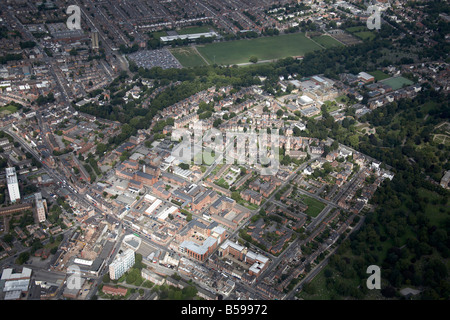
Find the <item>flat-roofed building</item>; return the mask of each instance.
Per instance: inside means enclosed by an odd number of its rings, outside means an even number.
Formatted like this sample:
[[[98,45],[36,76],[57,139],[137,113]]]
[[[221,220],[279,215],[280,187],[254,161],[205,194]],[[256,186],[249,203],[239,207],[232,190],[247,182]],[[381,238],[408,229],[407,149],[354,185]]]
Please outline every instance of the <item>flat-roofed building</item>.
[[[314,100],[310,98],[310,97],[306,95],[302,95],[297,101],[300,108],[305,108],[312,105],[314,102]]]
[[[110,278],[113,280],[119,279],[120,277],[134,265],[135,261],[135,254],[133,250],[131,249],[127,249],[127,250],[114,259],[115,260],[110,264],[109,269]]]
[[[94,30],[91,34],[92,49],[94,50],[98,50],[99,48],[99,38],[98,31],[96,30]]]
[[[207,32],[203,33],[199,33],[189,34],[179,35],[163,36],[159,39],[163,42],[170,42],[176,40],[185,40],[183,39],[194,40],[199,39],[202,37],[207,38],[212,37],[216,37],[219,35],[215,32]]]
[[[179,248],[181,252],[186,253],[190,257],[202,262],[206,260],[207,256],[216,248],[217,244],[217,239],[212,237],[208,237],[201,245],[195,242],[187,240],[182,242]]]
[[[148,269],[142,269],[141,274],[142,278],[143,278],[155,284],[156,285],[160,285],[164,284],[165,280],[165,278],[153,272]]]
[[[35,206],[37,218],[40,223],[45,221],[46,219],[47,204],[45,199],[42,198],[42,194],[39,192],[35,194]]]
[[[6,176],[8,189],[10,200],[13,204],[14,203],[20,200],[20,193],[18,181],[15,168],[13,167],[8,167],[10,168],[6,168]]]
[[[243,260],[246,253],[246,248],[243,246],[237,243],[235,243],[229,240],[226,240],[219,248],[218,252],[219,256],[224,257],[225,257],[230,254],[237,259],[242,261]]]
[[[235,243],[227,239],[219,248],[218,253],[219,256],[224,258],[230,255],[236,259],[245,263],[250,266],[247,272],[252,276],[258,276],[268,267],[269,258],[257,253],[251,251],[247,248],[237,243]]]
[[[29,289],[30,282],[32,270],[24,267],[21,272],[14,273],[14,271],[11,267],[3,270],[2,275],[0,279],[0,286],[4,294],[4,300],[16,300],[21,299],[23,293],[27,293]]]
[[[375,80],[374,76],[371,75],[365,72],[360,72],[358,75],[358,80],[360,80],[364,82],[365,83],[371,82]]]

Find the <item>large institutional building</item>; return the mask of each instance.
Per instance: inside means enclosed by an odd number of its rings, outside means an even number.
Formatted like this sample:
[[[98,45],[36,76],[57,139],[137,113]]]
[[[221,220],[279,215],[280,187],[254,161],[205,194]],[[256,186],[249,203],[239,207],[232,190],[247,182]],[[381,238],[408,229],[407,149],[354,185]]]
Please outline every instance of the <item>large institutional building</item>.
[[[20,193],[19,188],[18,181],[15,168],[13,167],[9,167],[11,168],[6,168],[6,176],[8,189],[10,200],[13,204],[14,203],[20,200]]]
[[[179,247],[179,251],[203,263],[219,244],[225,240],[227,233],[225,229],[219,226],[217,222],[214,222],[207,226],[193,219],[187,226],[185,230],[176,236],[178,241],[182,241]]]
[[[257,253],[251,251],[247,248],[237,243],[235,243],[227,239],[219,248],[218,253],[219,257],[226,257],[231,256],[237,260],[243,262],[249,266],[248,273],[256,276],[260,275],[268,266],[269,258]]]

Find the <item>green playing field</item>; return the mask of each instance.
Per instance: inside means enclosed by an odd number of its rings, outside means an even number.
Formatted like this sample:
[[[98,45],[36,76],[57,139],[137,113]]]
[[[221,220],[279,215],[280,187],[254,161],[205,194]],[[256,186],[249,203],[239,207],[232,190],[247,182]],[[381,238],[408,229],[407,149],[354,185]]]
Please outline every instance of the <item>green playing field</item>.
[[[293,56],[301,56],[309,52],[322,49],[321,47],[313,41],[307,38],[301,33],[288,34],[270,37],[264,37],[247,40],[239,40],[224,42],[220,42],[202,45],[197,46],[198,52],[210,63],[214,63],[226,65],[231,65],[235,64],[248,63],[251,56],[256,56],[259,61],[277,59]]]
[[[178,48],[173,48],[169,49],[176,59],[180,62],[183,67],[190,67],[203,66],[207,64],[205,60],[200,56],[194,47],[182,47]]]

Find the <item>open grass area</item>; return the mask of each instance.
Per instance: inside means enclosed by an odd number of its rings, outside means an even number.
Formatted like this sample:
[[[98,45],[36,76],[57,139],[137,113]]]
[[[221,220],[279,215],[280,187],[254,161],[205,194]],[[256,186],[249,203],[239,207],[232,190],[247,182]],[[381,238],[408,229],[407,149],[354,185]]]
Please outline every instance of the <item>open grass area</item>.
[[[369,39],[370,40],[374,39],[376,35],[375,33],[371,31],[365,26],[357,26],[353,27],[350,27],[345,30],[351,33],[355,36],[363,40]]]
[[[353,26],[355,27],[351,27],[344,29],[347,31],[351,33],[360,32],[367,30],[367,27],[365,26]]]
[[[320,214],[320,212],[324,209],[326,205],[320,201],[305,195],[299,195],[299,197],[303,203],[307,205],[308,209],[304,212],[308,215],[312,217],[315,217]]]
[[[268,60],[284,58],[292,56],[301,56],[309,52],[322,49],[322,48],[311,40],[305,37],[304,33],[296,33],[269,37],[264,37],[247,40],[239,40],[206,44],[201,46],[197,46],[198,50],[203,57],[207,59],[209,63],[215,63],[225,65],[231,65],[235,64],[248,63],[251,56],[255,56],[260,60]]]
[[[221,177],[220,179],[214,182],[217,185],[225,189],[229,189],[230,186],[229,185],[225,180],[225,179]]]
[[[194,26],[183,28],[179,30],[176,30],[179,35],[190,34],[201,33],[205,33],[210,32],[211,29],[215,30],[214,29],[213,27],[208,25],[203,25],[205,26]]]
[[[332,112],[337,110],[341,108],[340,107],[336,102],[337,101],[333,101],[327,100],[328,101],[324,101],[323,105],[326,106],[328,112]]]
[[[326,265],[314,278],[313,280],[304,286],[304,289],[296,294],[297,297],[304,300],[341,300],[346,298],[341,296],[340,296],[333,287],[327,286],[327,278],[332,282],[341,279],[336,275],[335,270]],[[373,290],[368,292],[365,299],[370,300],[377,300],[384,299],[379,290]],[[349,285],[355,288],[365,285],[365,281],[357,278],[352,279],[345,279]]]
[[[318,43],[326,48],[328,48],[338,46],[343,46],[343,44],[342,43],[327,35],[322,35],[318,37],[313,37],[312,39]]]
[[[11,105],[5,105],[7,106],[0,107],[0,115],[2,116],[14,113],[19,109],[15,106]]]
[[[155,39],[159,39],[164,36],[167,36],[167,32],[165,31],[153,31],[155,32],[151,32],[151,34]]]
[[[384,72],[377,70],[375,71],[367,72],[371,75],[374,76],[375,80],[378,81],[386,79],[390,77],[389,75],[384,73]]]
[[[183,67],[190,67],[203,66],[207,64],[205,60],[200,56],[194,47],[184,47],[180,48],[175,48],[169,49],[176,59],[180,62]]]
[[[343,94],[344,95],[338,96],[335,100],[336,102],[346,104],[344,105],[348,105],[350,101],[350,99],[347,95]]]
[[[363,32],[358,32],[354,33],[355,36],[363,40],[373,40],[375,38],[376,34],[374,32],[370,31],[361,31]]]

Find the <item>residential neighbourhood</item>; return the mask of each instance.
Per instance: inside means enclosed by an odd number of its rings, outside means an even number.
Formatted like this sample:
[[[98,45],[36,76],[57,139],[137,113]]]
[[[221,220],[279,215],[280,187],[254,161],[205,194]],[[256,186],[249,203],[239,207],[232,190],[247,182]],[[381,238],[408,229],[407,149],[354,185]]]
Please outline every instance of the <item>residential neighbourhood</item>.
[[[435,15],[441,4],[379,1],[383,29],[369,29],[370,15],[361,1],[195,1],[112,1],[108,2],[72,1],[81,13],[81,28],[69,29],[67,2],[58,0],[38,2],[25,0],[0,3],[0,232],[1,300],[308,300],[330,289],[329,299],[364,299],[368,293],[359,282],[345,286],[331,274],[332,267],[358,282],[367,261],[395,265],[400,276],[389,269],[382,289],[367,299],[448,297],[447,291],[428,291],[438,273],[447,280],[441,261],[448,261],[448,224],[449,140],[448,99],[449,85],[448,35],[432,28],[436,22],[448,34],[448,14]],[[420,259],[429,277],[413,277]],[[375,242],[362,249],[357,241],[366,236]],[[417,247],[415,235],[428,243]],[[350,261],[358,266],[359,273],[353,271]]]

